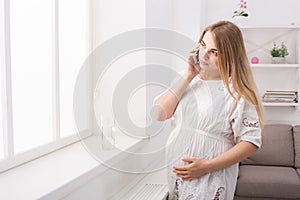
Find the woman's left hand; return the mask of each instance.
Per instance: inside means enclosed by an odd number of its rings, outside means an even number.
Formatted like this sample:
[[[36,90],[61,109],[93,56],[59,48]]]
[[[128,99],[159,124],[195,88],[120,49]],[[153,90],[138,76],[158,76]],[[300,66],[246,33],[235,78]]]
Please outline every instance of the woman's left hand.
[[[173,168],[173,172],[177,174],[176,175],[180,177],[184,180],[191,180],[200,177],[209,172],[208,162],[210,161],[202,159],[201,159],[193,157],[189,158],[183,158],[182,161],[190,163],[188,165],[180,166],[174,166]]]

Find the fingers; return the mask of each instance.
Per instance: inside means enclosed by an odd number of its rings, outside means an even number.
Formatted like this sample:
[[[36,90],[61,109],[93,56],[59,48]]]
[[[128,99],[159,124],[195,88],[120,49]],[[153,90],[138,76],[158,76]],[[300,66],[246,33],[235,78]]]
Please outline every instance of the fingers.
[[[177,170],[173,170],[174,174],[175,172],[177,176],[183,178],[183,179],[190,178],[190,172],[186,170],[181,170],[183,171]]]
[[[187,158],[183,158],[182,161],[186,162],[190,162],[188,163],[193,162],[198,158],[191,157],[185,157]]]
[[[174,166],[173,169],[179,171],[185,171],[189,169],[189,166]]]
[[[173,172],[176,173],[177,176],[182,178],[184,180],[192,180],[193,178],[191,172],[191,168],[193,164],[189,164],[189,165],[178,166],[174,166],[173,168]],[[190,163],[193,163],[194,162],[196,158],[192,157],[185,157],[187,158],[183,158],[182,161]]]
[[[177,176],[181,176],[188,175],[189,173],[189,166],[174,166],[173,168],[173,172],[176,173]]]
[[[187,171],[179,171],[173,170],[174,174],[175,172],[177,176],[185,176],[189,175],[189,172]]]
[[[184,180],[191,180],[194,178],[190,175],[192,174],[188,171],[174,171],[176,170],[172,171],[175,172],[177,176],[182,178]]]
[[[188,175],[180,177],[182,178],[182,180],[186,181],[194,179],[190,176]]]
[[[190,53],[190,55],[187,61],[190,65],[194,66],[194,67],[198,65],[198,62],[196,65],[194,58],[196,55],[195,53]]]
[[[191,49],[190,53],[195,53],[198,49],[197,48],[192,50]]]
[[[192,157],[186,157],[181,159],[183,160],[181,161],[188,162],[189,164],[189,165],[178,166],[174,166],[173,169],[177,171],[185,171],[189,170],[191,166],[190,164],[192,163],[198,158]]]
[[[173,166],[173,171],[177,176],[182,178],[182,180],[191,180],[202,176],[208,172],[203,165],[205,166],[205,162],[207,161],[200,158],[194,157],[185,157],[181,159],[185,164],[186,165],[178,166]]]
[[[190,51],[189,56],[196,56],[197,54],[196,55],[195,51],[191,52]]]
[[[196,51],[198,51],[198,49],[197,48],[189,52],[191,54],[195,54],[196,56]]]

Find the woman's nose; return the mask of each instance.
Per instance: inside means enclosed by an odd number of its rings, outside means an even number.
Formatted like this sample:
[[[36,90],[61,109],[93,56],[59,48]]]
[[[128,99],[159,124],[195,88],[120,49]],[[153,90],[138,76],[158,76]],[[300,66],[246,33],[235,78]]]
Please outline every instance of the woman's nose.
[[[201,53],[199,53],[200,59],[201,57],[205,60],[208,60],[209,58],[209,50],[205,49],[200,50]]]

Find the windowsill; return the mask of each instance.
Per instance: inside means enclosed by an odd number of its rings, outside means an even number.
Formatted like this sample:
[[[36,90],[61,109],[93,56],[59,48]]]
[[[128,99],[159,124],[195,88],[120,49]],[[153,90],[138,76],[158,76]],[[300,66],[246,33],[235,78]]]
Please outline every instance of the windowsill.
[[[0,199],[36,199],[46,197],[50,194],[50,196],[62,197],[75,189],[86,181],[94,176],[93,173],[99,173],[104,172],[107,168],[102,165],[97,161],[86,151],[81,142],[78,142],[54,152],[15,168],[7,171],[0,174],[0,186],[1,190],[0,195]],[[128,149],[136,145],[140,141],[124,136],[117,135],[115,140],[116,146],[121,149]],[[94,140],[93,136],[86,139],[87,140]],[[61,189],[68,184],[70,185],[65,189]],[[110,160],[112,156],[105,158]],[[84,178],[79,178],[84,176],[82,175],[88,175]],[[71,182],[75,184],[69,184]]]

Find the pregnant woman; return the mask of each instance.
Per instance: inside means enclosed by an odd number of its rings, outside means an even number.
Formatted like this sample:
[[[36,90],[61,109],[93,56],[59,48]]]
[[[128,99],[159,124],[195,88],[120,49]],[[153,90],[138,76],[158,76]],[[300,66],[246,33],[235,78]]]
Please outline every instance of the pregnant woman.
[[[190,200],[233,200],[238,173],[238,163],[253,154],[261,145],[261,129],[263,125],[261,104],[253,78],[249,62],[246,53],[242,35],[240,29],[233,23],[226,21],[221,21],[207,27],[201,34],[197,48],[191,52],[186,69],[181,74],[181,78],[172,84],[170,88],[154,99],[154,113],[157,120],[163,121],[173,117],[180,118],[180,128],[174,128],[179,132],[170,144],[167,155],[168,165],[169,199]]]

